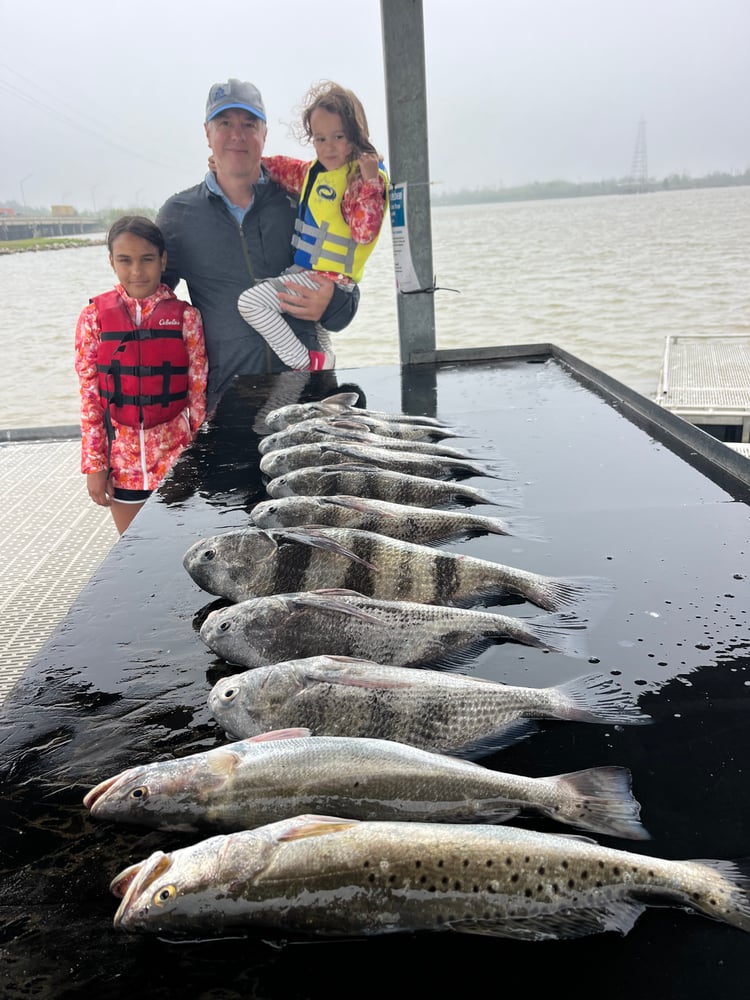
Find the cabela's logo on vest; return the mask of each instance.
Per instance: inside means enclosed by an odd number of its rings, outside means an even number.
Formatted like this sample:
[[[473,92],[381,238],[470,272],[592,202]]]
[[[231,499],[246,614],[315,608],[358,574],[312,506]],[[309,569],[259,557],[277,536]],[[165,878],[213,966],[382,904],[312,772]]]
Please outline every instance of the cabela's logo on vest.
[[[181,321],[177,319],[160,319],[158,323],[159,326],[181,326]]]

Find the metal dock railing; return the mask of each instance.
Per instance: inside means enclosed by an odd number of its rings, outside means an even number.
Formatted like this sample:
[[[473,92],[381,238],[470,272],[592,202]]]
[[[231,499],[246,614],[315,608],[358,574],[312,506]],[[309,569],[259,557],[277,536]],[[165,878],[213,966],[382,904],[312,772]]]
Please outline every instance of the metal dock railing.
[[[119,537],[109,511],[92,503],[86,491],[85,478],[80,472],[80,438],[74,435],[76,428],[42,428],[34,430],[0,431],[0,488],[4,500],[0,508],[0,535],[4,557],[0,581],[0,704],[4,701],[22,673],[62,619],[86,583]]]

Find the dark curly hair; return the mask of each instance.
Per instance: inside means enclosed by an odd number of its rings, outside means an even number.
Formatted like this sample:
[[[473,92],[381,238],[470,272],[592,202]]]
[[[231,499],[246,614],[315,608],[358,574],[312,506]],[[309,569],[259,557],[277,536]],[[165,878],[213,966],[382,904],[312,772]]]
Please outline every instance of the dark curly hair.
[[[310,120],[313,112],[319,108],[340,116],[343,129],[347,139],[352,145],[351,161],[355,160],[364,153],[378,153],[369,136],[369,129],[365,112],[361,102],[353,92],[332,81],[320,81],[309,89],[305,98],[301,119],[301,127],[303,136],[309,143],[313,136]]]

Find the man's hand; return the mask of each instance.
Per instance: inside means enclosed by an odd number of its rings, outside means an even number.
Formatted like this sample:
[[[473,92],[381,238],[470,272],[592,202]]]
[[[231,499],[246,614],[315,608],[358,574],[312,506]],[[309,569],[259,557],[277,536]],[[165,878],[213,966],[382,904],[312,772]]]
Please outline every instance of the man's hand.
[[[296,318],[318,322],[329,305],[334,292],[334,282],[329,279],[316,275],[315,280],[317,287],[313,289],[291,282],[285,282],[280,278],[287,291],[278,293],[278,298],[283,311]]]

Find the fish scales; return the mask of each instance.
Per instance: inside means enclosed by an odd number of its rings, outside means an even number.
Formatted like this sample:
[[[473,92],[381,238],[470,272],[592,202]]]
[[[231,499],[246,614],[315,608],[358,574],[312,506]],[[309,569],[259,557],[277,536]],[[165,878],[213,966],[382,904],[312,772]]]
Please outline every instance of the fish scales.
[[[263,474],[273,478],[299,469],[355,462],[371,463],[379,467],[409,474],[444,479],[477,476],[502,478],[499,474],[473,461],[440,455],[430,455],[414,452],[372,447],[343,439],[331,440],[297,445],[263,454],[259,464],[260,470]]]
[[[669,860],[603,846],[585,838],[562,836],[506,826],[372,822],[357,822],[330,816],[298,815],[256,830],[220,835],[168,854],[158,851],[118,874],[109,889],[119,900],[113,926],[122,931],[161,933],[198,931],[220,933],[240,926],[322,937],[350,937],[419,932],[480,934],[525,941],[572,939],[610,931],[626,935],[649,905],[676,907],[746,932],[750,931],[748,863],[712,860]]]
[[[195,581],[210,593],[235,601],[275,593],[332,588],[350,589],[370,597],[409,600],[426,603],[466,605],[511,596],[519,597],[551,612],[573,606],[585,596],[602,596],[610,586],[607,580],[594,577],[550,577],[508,565],[388,537],[358,528],[311,527],[280,529],[245,528],[207,537],[193,544],[183,556],[183,566]]]
[[[287,496],[257,503],[250,512],[250,520],[259,528],[278,528],[311,525],[356,528],[415,543],[426,544],[485,534],[512,535],[538,539],[535,520],[528,518],[505,519],[480,515],[467,510],[450,510],[429,508],[340,494],[329,496]]]
[[[458,754],[468,750],[472,755],[494,752],[531,734],[540,718],[599,724],[642,725],[654,721],[608,674],[590,673],[544,689],[514,686],[470,676],[424,669],[414,670],[345,657],[319,656],[280,662],[219,679],[209,693],[208,706],[213,717],[230,737],[238,739],[256,736],[268,731],[298,726],[308,728],[312,735],[376,737],[406,743],[436,752]]]
[[[200,637],[219,658],[250,668],[304,656],[335,655],[368,658],[387,665],[449,667],[464,664],[491,644],[510,641],[574,656],[586,656],[578,631],[585,628],[585,621],[570,613],[547,613],[537,618],[518,618],[483,611],[394,600],[378,600],[340,589],[280,594],[250,599],[209,613],[200,629]]]
[[[266,484],[266,491],[270,497],[277,498],[292,495],[321,495],[348,494],[392,502],[412,504],[430,508],[453,505],[498,504],[499,500],[485,492],[459,482],[436,479],[355,463],[304,468],[272,479]],[[518,506],[514,498],[510,506]],[[510,504],[503,500],[505,507]]]
[[[629,771],[623,767],[597,767],[570,774],[532,778],[504,772],[396,742],[375,738],[292,736],[273,732],[186,757],[140,765],[105,780],[88,792],[83,801],[94,817],[167,829],[224,831],[250,828],[282,819],[299,809],[360,819],[499,823],[521,815],[540,816],[587,831],[635,839],[649,839],[639,819],[641,807],[631,792]]]

